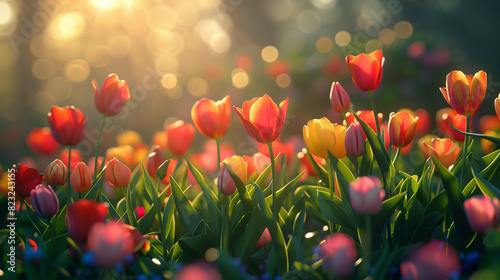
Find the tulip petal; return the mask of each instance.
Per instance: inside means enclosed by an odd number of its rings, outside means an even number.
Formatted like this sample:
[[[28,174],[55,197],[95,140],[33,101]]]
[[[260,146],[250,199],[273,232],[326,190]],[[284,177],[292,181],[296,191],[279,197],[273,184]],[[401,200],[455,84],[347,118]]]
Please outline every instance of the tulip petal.
[[[245,129],[250,136],[254,139],[259,142],[265,143],[264,140],[260,134],[258,129],[248,120],[244,117],[244,111],[241,109],[234,106],[233,106]],[[245,105],[246,101],[244,104]]]
[[[266,93],[262,98],[260,98],[254,103],[252,105],[249,112],[249,119],[255,127],[259,130],[260,134],[266,143],[274,141],[275,132],[277,123],[278,113],[279,111],[277,106]]]

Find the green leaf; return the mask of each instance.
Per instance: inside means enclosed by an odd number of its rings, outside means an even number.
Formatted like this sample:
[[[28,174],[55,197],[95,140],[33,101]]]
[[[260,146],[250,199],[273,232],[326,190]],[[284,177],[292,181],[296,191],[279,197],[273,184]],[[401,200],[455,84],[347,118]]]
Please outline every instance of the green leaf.
[[[473,133],[462,131],[457,128],[450,123],[449,122],[450,127],[454,130],[460,133],[465,135],[478,137],[492,142],[498,145],[500,145],[500,138],[490,136],[482,134]]]
[[[172,195],[181,221],[184,226],[187,233],[193,234],[196,228],[200,222],[203,222],[202,218],[199,215],[195,210],[180,188],[178,184],[173,177],[169,174],[171,189],[172,187]]]
[[[373,153],[369,142],[365,140],[364,147],[364,152],[362,157],[361,164],[359,170],[359,176],[367,176],[371,174],[372,174],[373,160]],[[357,160],[357,158],[354,159]]]
[[[204,193],[209,196],[212,201],[216,204],[220,203],[219,202],[217,195],[208,186],[205,182],[201,173],[198,169],[187,160],[186,160],[188,164],[190,170],[196,180],[202,189],[203,193]]]
[[[165,233],[166,243],[167,247],[171,247],[175,242],[174,240],[175,236],[175,209],[174,200],[172,196],[170,196],[167,200],[163,213],[163,226],[162,224],[164,235]]]
[[[441,225],[444,219],[444,215],[441,213],[435,212],[431,212],[425,216],[420,222],[412,235],[411,240],[412,243],[424,242],[429,240],[436,228]]]
[[[489,196],[490,197],[495,197],[499,199],[500,199],[500,189],[490,183],[482,177],[473,169],[472,168],[472,172],[475,180],[480,189],[484,194]]]
[[[24,200],[25,209],[27,210],[28,216],[31,222],[35,227],[39,233],[43,236],[43,234],[46,230],[48,226],[47,225],[47,224],[40,219],[32,209],[30,205],[25,201]]]
[[[349,228],[354,230],[356,228],[355,223],[351,219],[347,213],[343,210],[341,202],[339,203],[327,198],[323,197],[319,195],[317,197],[318,207],[325,218],[329,221]]]
[[[307,156],[313,168],[320,179],[324,182],[328,182],[328,177],[326,171],[322,168],[324,167],[319,166],[313,158],[310,151],[307,148]]]
[[[248,224],[242,234],[236,242],[234,249],[234,254],[236,254],[236,257],[240,258],[245,261],[249,258],[252,251],[254,251],[257,242],[265,229],[265,227],[262,216],[259,211],[256,209],[251,212]]]
[[[481,171],[478,175],[479,175],[486,181],[491,182],[491,181],[494,177],[498,175],[497,171],[500,165],[500,153],[498,153],[488,166]],[[467,185],[464,189],[463,192],[464,197],[469,197],[469,196],[475,188],[477,181],[474,177]]]
[[[91,188],[86,194],[84,198],[86,199],[95,200],[99,197],[98,196],[102,182],[103,177],[102,176],[100,177],[96,177],[93,182],[94,183]],[[95,180],[95,184],[94,182]]]
[[[145,215],[138,220],[138,230],[143,234],[148,233],[152,225],[155,220],[155,210],[154,212],[152,207],[149,212],[148,210]],[[134,210],[134,216],[136,215]],[[154,204],[153,207],[155,207]]]
[[[101,193],[101,199],[103,202],[108,204],[108,211],[112,218],[119,218],[120,216],[117,211],[116,209],[111,202],[104,193]]]
[[[262,186],[267,178],[271,173],[271,164],[269,164],[265,169],[257,178],[254,183],[260,186]],[[275,164],[277,164],[279,159],[279,155],[280,157],[279,153],[275,158]]]
[[[389,222],[390,217],[394,214],[394,212],[403,198],[405,197],[406,193],[407,192],[403,192],[403,193],[398,194],[383,201],[381,210],[378,214],[374,216],[374,224],[379,227],[381,228],[382,227],[384,223]]]
[[[243,182],[242,181],[232,170],[232,169],[228,167],[226,163],[223,163],[226,169],[229,173],[235,183],[236,184],[240,199],[244,209],[247,212],[252,210],[253,209],[253,205],[250,197]]]
[[[302,171],[302,172],[289,182],[283,187],[276,192],[276,203],[278,211],[279,212],[287,196],[291,194],[293,190],[293,189],[300,179],[304,173],[306,171]],[[266,199],[267,204],[271,207],[273,206],[272,195],[269,195]],[[255,189],[260,189],[258,190],[262,191],[258,186],[254,186]]]
[[[207,241],[207,236],[204,234],[193,236],[185,236],[180,239],[178,243],[183,251],[183,252],[188,258],[192,260],[194,259],[198,259],[203,257],[205,252],[210,248],[210,244]]]

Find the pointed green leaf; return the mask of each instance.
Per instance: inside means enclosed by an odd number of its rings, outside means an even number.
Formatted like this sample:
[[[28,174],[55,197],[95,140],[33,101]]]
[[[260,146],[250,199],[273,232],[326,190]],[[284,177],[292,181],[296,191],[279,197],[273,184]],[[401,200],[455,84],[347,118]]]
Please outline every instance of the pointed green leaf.
[[[500,199],[500,189],[490,183],[482,177],[473,169],[472,170],[475,181],[483,193],[484,194],[490,197],[495,197],[499,199]]]
[[[245,209],[245,212],[251,211],[253,208],[252,202],[250,197],[243,182],[242,181],[232,170],[232,169],[228,167],[226,163],[223,163],[237,187],[238,193],[239,193],[239,197],[242,203],[243,208]]]
[[[170,183],[172,190],[172,194],[178,213],[186,232],[193,234],[198,224],[203,221],[202,219],[192,206],[191,203],[186,197],[173,177],[169,175],[170,179]]]
[[[217,195],[213,192],[211,188],[208,187],[203,178],[203,176],[199,170],[187,160],[186,160],[188,164],[190,170],[196,180],[202,189],[203,192],[210,197],[210,198],[215,204],[219,204]]]

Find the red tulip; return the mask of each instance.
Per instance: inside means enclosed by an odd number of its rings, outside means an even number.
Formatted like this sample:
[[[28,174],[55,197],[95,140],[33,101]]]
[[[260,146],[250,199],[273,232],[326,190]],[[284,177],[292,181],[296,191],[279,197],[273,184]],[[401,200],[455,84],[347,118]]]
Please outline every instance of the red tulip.
[[[116,158],[115,157],[107,163],[105,174],[106,180],[113,186],[120,187],[124,187],[128,185],[131,177],[131,172],[130,168]]]
[[[349,190],[350,200],[353,210],[358,214],[365,214],[374,215],[378,213],[381,209],[382,205],[385,195],[385,191],[381,187],[381,181],[377,177],[373,176],[365,176],[357,178],[357,180],[349,183]]]
[[[454,164],[460,152],[461,148],[457,145],[449,138],[433,138],[430,144],[425,144],[427,147],[427,155],[429,158],[431,153],[445,168],[449,168],[450,166]]]
[[[354,263],[357,257],[357,251],[355,243],[350,237],[342,233],[334,233],[333,235],[329,236],[319,245],[321,258],[323,259],[323,265],[334,277],[343,278],[349,277],[353,271]]]
[[[261,236],[257,242],[255,246],[255,248],[259,248],[262,247],[272,241],[272,239],[269,231],[267,226],[261,235]]]
[[[124,262],[127,255],[131,254],[134,248],[134,241],[129,230],[128,230],[121,225],[114,222],[109,222],[105,224],[100,222],[94,224],[90,230],[88,236],[88,246],[90,251],[94,253],[96,263],[99,267],[114,268],[119,263]]]
[[[175,169],[178,163],[179,162],[175,159],[170,159],[169,165],[168,166],[166,175],[162,180],[162,181],[165,185],[169,185],[170,181],[170,176],[168,175],[172,175],[173,177]],[[167,192],[167,195],[170,195],[171,191],[171,189],[170,188]]]
[[[424,135],[430,132],[430,131],[432,127],[432,121],[430,116],[428,112],[424,109],[418,109],[414,111],[416,115],[419,119],[419,123],[416,129],[416,134],[419,135]]]
[[[376,134],[376,124],[374,115],[373,111],[369,110],[362,110],[357,112],[356,111],[356,115],[362,120],[370,126],[374,131]],[[355,119],[354,115],[349,112],[345,114],[349,125],[353,123],[358,123],[356,117]],[[383,115],[382,113],[378,113],[378,119],[379,123],[382,123]],[[364,131],[363,130],[363,134],[366,141],[366,135]]]
[[[496,115],[485,115],[480,118],[480,122],[479,124],[481,133],[484,133],[491,130],[496,131],[500,130],[500,118]],[[499,109],[500,111],[500,101],[498,103]],[[500,100],[500,99],[498,98],[494,100]]]
[[[402,279],[423,280],[454,279],[454,274],[460,274],[461,268],[458,255],[452,246],[442,241],[436,240],[432,240],[431,242],[420,247],[401,262],[400,268]]]
[[[45,127],[41,128],[34,128],[28,135],[26,140],[29,147],[33,152],[44,155],[51,155],[57,151],[60,147],[60,144],[54,140],[54,137],[52,136],[51,131],[49,127]]]
[[[414,116],[406,111],[401,111],[397,113],[391,113],[389,120],[388,129],[388,135],[389,133],[391,143],[395,146],[401,148],[405,147],[411,143],[415,135],[416,130],[419,118]]]
[[[345,112],[349,110],[351,104],[350,99],[348,95],[345,90],[340,83],[336,82],[334,82],[331,87],[330,96],[330,101],[333,108],[336,112],[341,113]]]
[[[135,212],[137,216],[137,220],[141,219],[145,214],[145,208],[142,206],[138,206],[134,208],[134,212]]]
[[[156,145],[160,146],[161,149],[166,150],[168,149],[168,143],[167,134],[165,130],[161,131],[157,131],[153,136],[152,145]]]
[[[25,198],[30,196],[32,190],[34,190],[36,186],[42,183],[43,179],[43,175],[35,168],[31,168],[23,164],[19,164],[15,172],[15,181],[16,192],[20,197]]]
[[[77,164],[79,162],[83,161],[82,155],[81,154],[79,150],[73,149],[72,148],[71,155],[71,163],[70,172],[73,171]],[[68,158],[69,153],[68,149],[65,149],[61,151],[59,155],[59,158],[63,163],[67,168],[68,166],[68,162],[69,156]]]
[[[284,101],[280,103],[279,108],[266,93],[263,97],[255,98],[250,101],[245,101],[241,109],[236,107],[234,107],[238,116],[243,124],[246,130],[250,135],[253,138],[257,141],[266,144],[272,142],[278,138],[282,131],[286,116],[288,105],[288,98]]]
[[[458,132],[452,129],[449,124],[451,124],[458,129],[462,131],[466,131],[466,116],[458,114],[454,109],[450,108],[443,108],[436,113],[436,122],[437,126],[442,132],[455,140],[460,141],[458,142],[463,142],[465,138],[465,135]]]
[[[59,201],[57,196],[51,186],[44,187],[43,185],[39,184],[31,192],[31,202],[33,209],[37,216],[45,218],[49,218],[56,214],[59,210]]]
[[[369,54],[363,53],[356,56],[349,55],[346,58],[347,65],[351,73],[352,79],[353,81],[359,89],[365,92],[370,92],[374,90],[379,86],[382,77],[383,71],[382,67],[384,62],[382,51],[376,50]]]
[[[104,222],[107,216],[108,210],[104,203],[100,203],[90,200],[85,199],[81,199],[70,205],[67,211],[66,220],[66,224],[70,237],[77,242],[81,243],[86,242],[89,231],[94,224],[100,222]]]
[[[148,173],[151,178],[156,179],[156,173],[160,165],[161,165],[166,161],[166,157],[164,156],[163,152],[160,147],[156,145],[156,146],[153,147],[153,151],[148,155],[146,166],[146,169]]]
[[[346,154],[353,157],[358,157],[362,155],[363,155],[364,149],[365,140],[364,138],[362,129],[360,123],[355,123],[357,124],[351,124],[347,130],[345,138],[345,144]]]
[[[181,119],[168,126],[167,129],[168,148],[173,155],[180,157],[185,154],[188,149],[190,148],[194,138],[195,130],[194,126],[188,123],[184,123]]]
[[[461,71],[451,71],[446,77],[446,87],[441,87],[440,89],[443,96],[450,105],[454,109],[461,115],[470,116],[475,115],[483,101],[487,88],[487,74],[483,71],[477,72],[474,76],[470,75],[466,75]]]
[[[205,136],[212,139],[218,139],[224,136],[230,124],[231,116],[231,102],[229,96],[225,96],[222,100],[215,102],[212,100],[204,98],[194,104],[191,111],[191,116],[195,125],[200,132]]]
[[[71,185],[76,192],[83,192],[88,191],[91,187],[92,181],[92,177],[91,172],[88,166],[83,162],[78,162],[74,169],[71,173],[70,177],[70,181]]]
[[[99,94],[97,83],[95,79],[92,82],[95,92],[95,105],[98,111],[103,114],[109,116],[113,116],[119,113],[123,108],[126,104],[130,97],[130,93],[126,81],[118,80],[118,76],[113,73],[108,76],[105,81],[102,90]]]
[[[47,183],[51,185],[63,185],[66,183],[68,176],[68,171],[66,166],[61,160],[57,159],[56,159],[46,167],[44,174],[44,178]]]
[[[51,129],[52,135],[56,141],[63,145],[71,146],[75,146],[83,140],[85,133],[85,129],[86,119],[82,112],[78,109],[73,106],[69,106],[62,108],[57,106],[53,106],[51,110],[47,116],[49,124]]]
[[[469,224],[474,231],[480,233],[484,233],[488,230],[496,227],[498,223],[499,213],[499,200],[495,197],[491,198],[485,195],[480,195],[468,199],[464,202],[464,206]]]

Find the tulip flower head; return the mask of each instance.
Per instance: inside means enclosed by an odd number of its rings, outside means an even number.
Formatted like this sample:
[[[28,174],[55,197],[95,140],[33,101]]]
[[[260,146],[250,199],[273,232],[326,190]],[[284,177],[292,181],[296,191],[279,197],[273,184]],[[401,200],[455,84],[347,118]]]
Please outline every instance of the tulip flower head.
[[[500,119],[500,93],[499,95],[494,101],[494,105],[496,113],[498,118]]]
[[[226,158],[221,164],[221,167],[219,173],[217,183],[218,188],[220,192],[226,195],[232,194],[236,189],[236,184],[230,174],[227,168],[231,168],[231,169],[242,181],[245,184],[247,180],[248,163],[240,156],[236,155],[230,158]]]
[[[333,82],[332,85],[330,93],[330,100],[332,107],[336,112],[341,113],[345,112],[349,110],[351,104],[350,99],[348,95],[345,90],[340,83],[336,82]]]
[[[120,187],[124,187],[128,185],[131,176],[131,172],[130,168],[116,158],[115,157],[107,163],[105,174],[106,180],[113,186]]]
[[[231,102],[229,96],[225,96],[222,100],[215,102],[212,100],[204,98],[194,104],[191,111],[191,115],[194,123],[198,130],[205,136],[212,139],[218,139],[224,136],[227,131],[230,124],[231,116]]]
[[[475,115],[483,101],[487,87],[487,74],[483,71],[477,72],[474,76],[470,75],[466,75],[461,71],[451,71],[446,77],[446,87],[441,87],[440,89],[443,96],[453,109],[455,109],[460,115],[470,116]]]
[[[195,134],[195,130],[194,126],[181,120],[171,123],[167,128],[167,135],[168,147],[171,153],[176,156],[179,157],[183,156],[191,146]]]
[[[303,134],[304,140],[310,152],[319,157],[324,159],[328,159],[328,152],[333,154],[335,150],[336,146],[336,142],[337,138],[335,133],[336,131],[333,124],[325,117],[321,119],[314,119],[308,122],[303,128]]]
[[[88,246],[90,251],[94,253],[96,263],[99,267],[110,268],[114,268],[118,263],[122,263],[125,259],[127,255],[131,254],[134,248],[134,241],[130,232],[120,224],[113,222],[109,222],[105,224],[100,222],[93,225],[88,234]]]
[[[89,232],[92,226],[96,223],[100,222],[104,222],[107,216],[108,210],[104,203],[99,203],[92,200],[80,199],[74,203],[69,206],[67,211],[66,218],[66,226],[68,230],[70,237],[78,243],[82,243],[86,241]]]
[[[376,132],[376,123],[373,111],[371,110],[362,110],[356,112],[356,115],[367,124]],[[353,123],[358,123],[357,119],[354,116],[351,112],[346,113],[347,122],[349,123],[345,125],[349,125]],[[383,114],[378,112],[377,116],[379,123],[382,123],[383,118]],[[364,131],[363,130],[363,134],[366,141],[366,135]]]
[[[69,160],[69,153],[68,149],[65,149],[61,151],[59,155],[59,158],[68,169],[69,167],[69,172],[72,172],[76,166],[78,162],[82,162],[83,160],[82,156],[80,151],[76,149],[72,149],[71,156],[71,166],[68,166]]]
[[[463,142],[465,138],[465,135],[456,131],[451,128],[450,124],[462,131],[466,131],[466,125],[467,117],[458,113],[454,109],[450,108],[443,108],[436,113],[436,123],[439,129],[453,139],[460,142]]]
[[[148,156],[147,160],[146,169],[150,177],[151,177],[156,180],[156,174],[158,167],[166,161],[166,157],[164,156],[163,152],[159,146],[155,145],[153,148],[153,150]]]
[[[212,264],[204,262],[199,262],[195,263],[189,264],[185,266],[180,270],[178,272],[172,280],[195,280],[193,279],[200,280],[221,280],[223,279],[221,275],[217,269],[212,266]]]
[[[118,145],[118,146],[125,145],[129,145],[133,147],[135,149],[144,144],[141,136],[138,132],[131,130],[127,130],[122,132],[116,136],[116,141]]]
[[[278,138],[283,128],[288,107],[288,98],[280,103],[279,108],[266,93],[263,97],[255,98],[250,101],[245,101],[241,109],[236,107],[234,107],[238,116],[249,135],[258,142],[266,144],[272,142]]]
[[[255,248],[259,248],[262,247],[272,241],[272,237],[271,236],[268,228],[266,227],[261,236],[257,242],[255,246]]]
[[[342,278],[346,278],[350,276],[353,270],[355,261],[357,257],[357,251],[355,243],[350,237],[342,233],[334,233],[333,235],[329,236],[319,245],[320,255],[323,260],[323,266],[335,277]]]
[[[430,131],[432,127],[432,123],[431,118],[427,110],[423,109],[419,109],[415,110],[415,115],[419,118],[419,122],[416,130],[416,134],[419,135],[424,135],[430,132]]]
[[[68,176],[68,170],[66,166],[61,160],[57,159],[56,159],[47,166],[44,173],[44,181],[51,185],[63,185],[66,183]]]
[[[358,157],[362,155],[363,155],[365,141],[362,128],[360,124],[359,123],[355,123],[350,125],[346,132],[345,141],[345,147],[347,155],[354,157]]]
[[[35,189],[31,191],[31,202],[33,209],[37,216],[45,218],[49,218],[56,214],[59,210],[59,201],[57,196],[51,186],[44,187],[44,186],[40,184],[35,187]]]
[[[357,180],[349,183],[349,192],[351,205],[354,211],[358,214],[363,215],[363,214],[374,215],[378,213],[381,209],[383,201],[385,197],[385,191],[381,187],[381,181],[377,177],[373,176],[364,176],[357,179]]]
[[[83,162],[78,162],[74,169],[71,173],[70,178],[71,185],[76,192],[83,192],[88,191],[91,187],[92,181],[92,177],[91,172],[88,166]]]
[[[119,113],[123,108],[126,104],[130,97],[130,93],[126,81],[118,80],[118,76],[113,73],[108,76],[105,81],[102,89],[100,93],[99,92],[96,80],[94,79],[92,82],[95,92],[95,105],[98,111],[104,115],[109,116],[113,116]]]
[[[27,136],[26,140],[29,147],[32,151],[38,154],[45,155],[52,155],[60,148],[60,144],[56,141],[52,135],[49,127],[45,127],[41,128],[34,128]]]
[[[81,111],[73,106],[69,106],[62,108],[57,106],[53,106],[47,116],[53,138],[58,142],[63,145],[70,146],[75,146],[83,140],[85,134],[86,118]]]
[[[472,229],[476,232],[480,233],[484,233],[490,229],[495,228],[498,223],[499,213],[499,200],[495,197],[491,198],[485,195],[479,195],[466,200],[464,203],[464,206],[466,213],[467,218]]]
[[[347,65],[350,71],[353,81],[359,89],[365,92],[370,92],[376,89],[380,84],[383,72],[382,66],[383,68],[384,58],[381,50],[376,50],[369,54],[363,53],[356,56],[349,55],[346,58]]]
[[[411,143],[415,135],[416,130],[419,118],[414,116],[410,113],[406,111],[401,111],[397,113],[391,113],[388,126],[388,135],[389,133],[391,143],[395,146],[401,148],[405,147]]]
[[[426,144],[428,149],[428,156],[429,158],[431,153],[444,167],[448,169],[452,165],[454,164],[460,152],[461,148],[457,145],[449,138],[433,138],[430,144]]]
[[[23,164],[19,164],[16,169],[15,174],[15,182],[16,192],[20,197],[25,198],[31,196],[31,191],[35,189],[36,186],[42,183],[43,179],[43,175],[35,168],[31,168]]]

